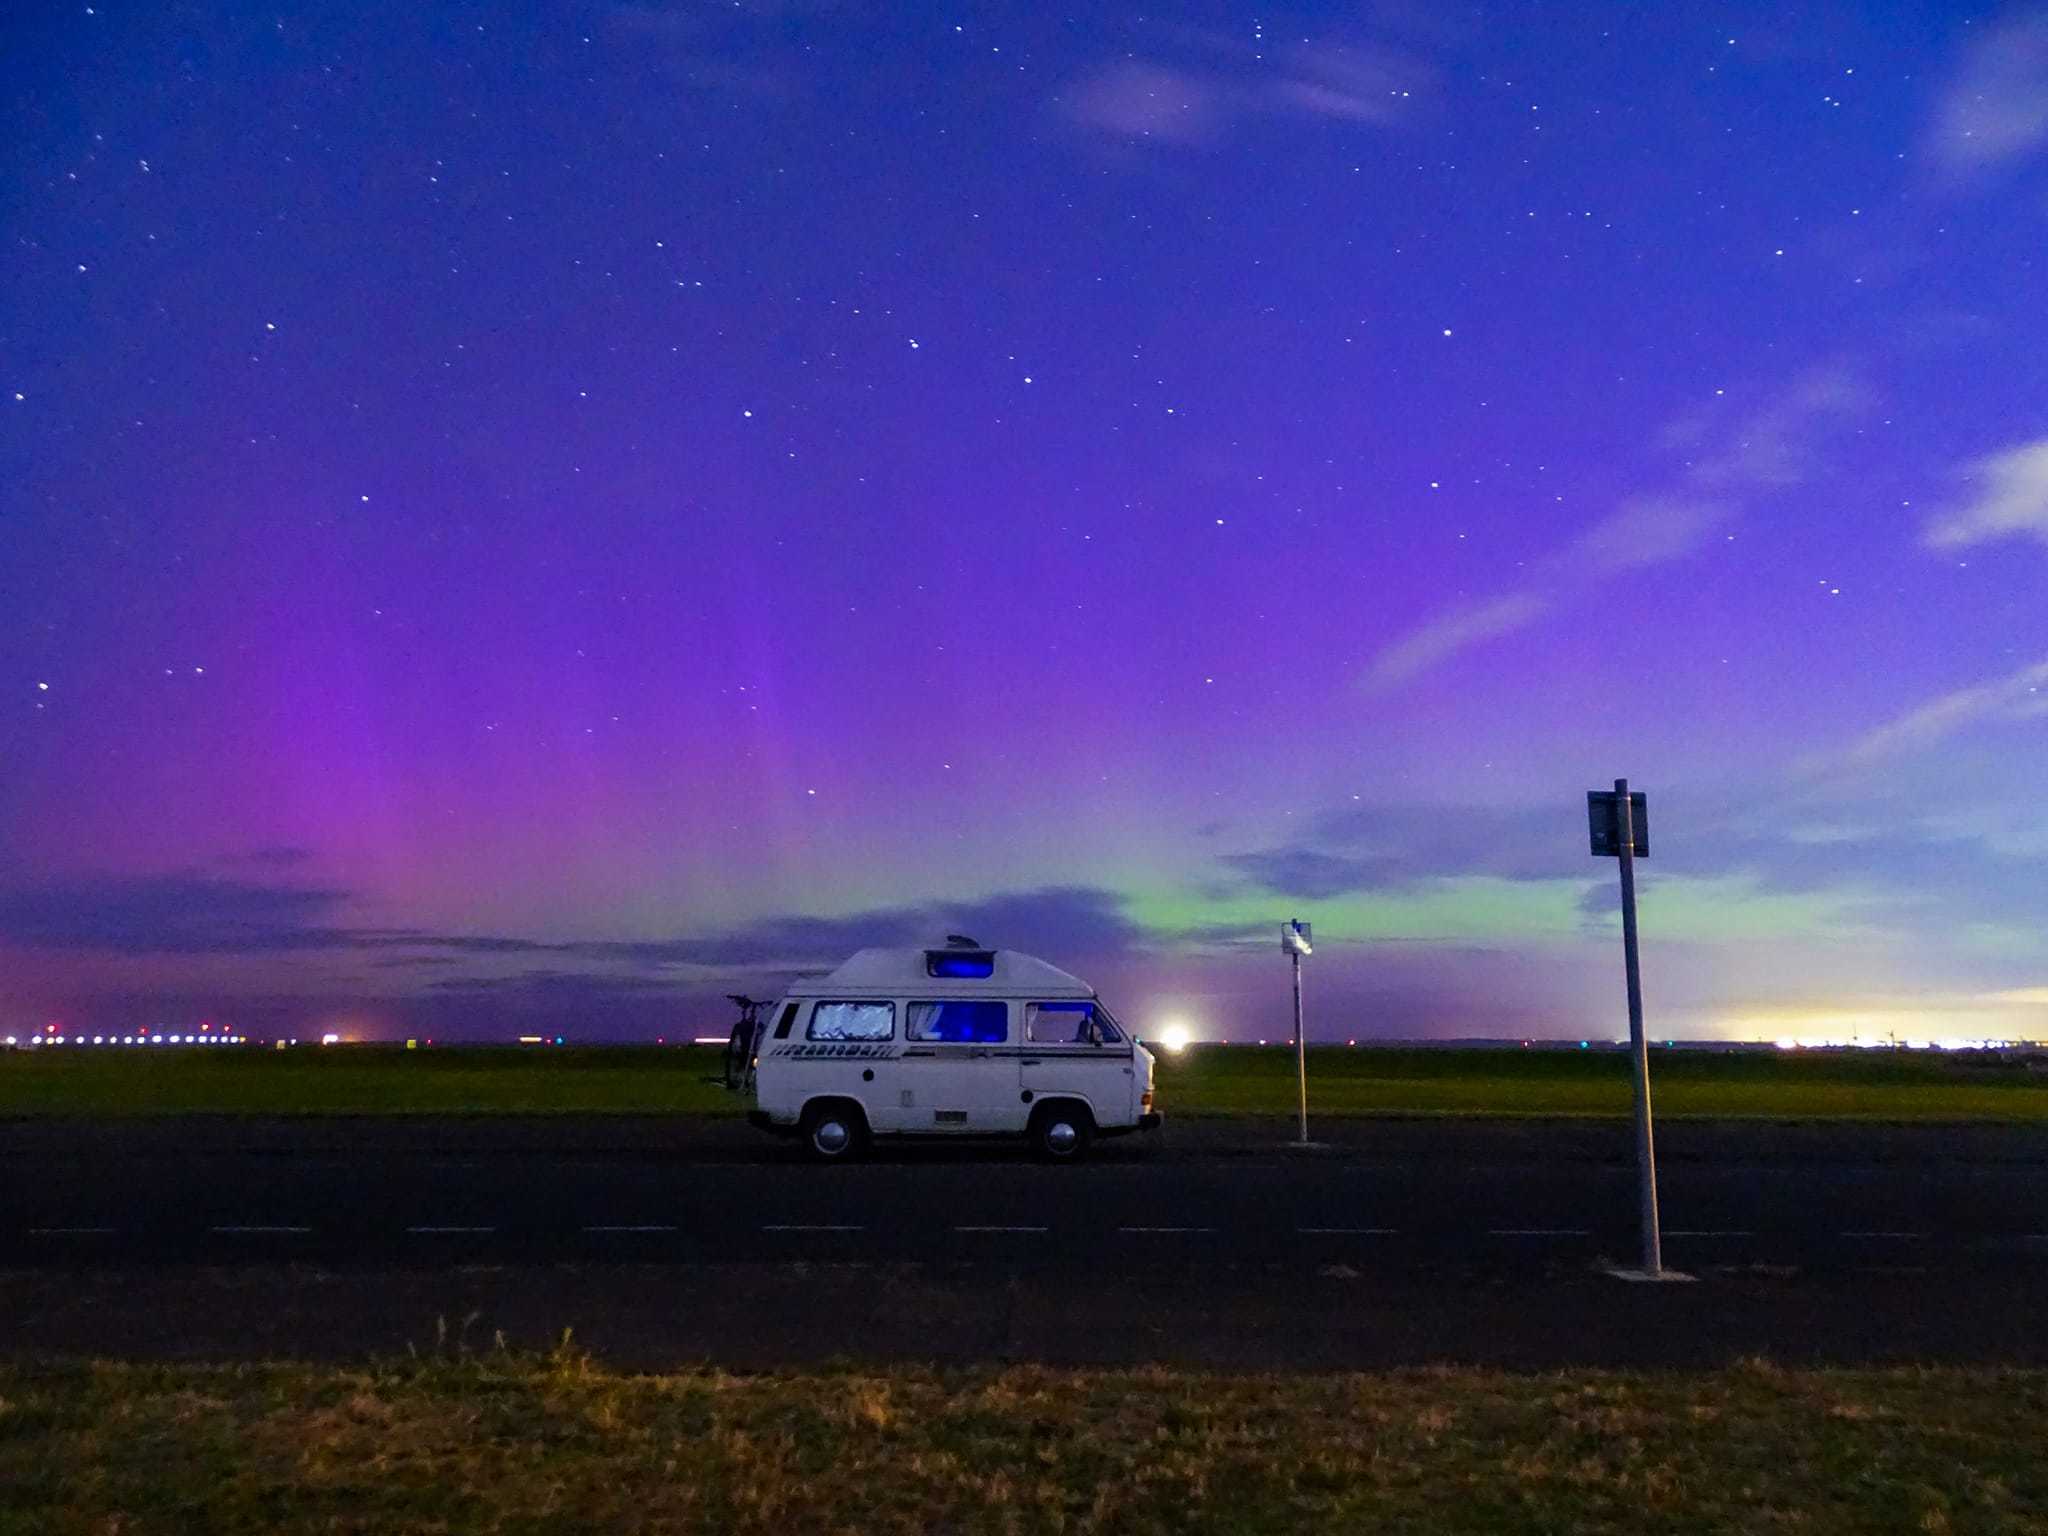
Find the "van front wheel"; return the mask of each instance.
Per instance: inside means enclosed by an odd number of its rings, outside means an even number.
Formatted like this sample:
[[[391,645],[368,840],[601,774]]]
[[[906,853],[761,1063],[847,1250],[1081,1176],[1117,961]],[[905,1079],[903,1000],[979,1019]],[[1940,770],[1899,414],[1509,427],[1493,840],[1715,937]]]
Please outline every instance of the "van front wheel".
[[[815,1161],[827,1163],[856,1161],[865,1148],[867,1133],[865,1120],[858,1110],[842,1102],[827,1102],[807,1107],[802,1120],[800,1134],[808,1155]]]
[[[1067,1163],[1078,1162],[1085,1156],[1092,1134],[1092,1122],[1085,1109],[1073,1103],[1056,1103],[1043,1106],[1033,1115],[1029,1135],[1034,1152],[1045,1161]]]

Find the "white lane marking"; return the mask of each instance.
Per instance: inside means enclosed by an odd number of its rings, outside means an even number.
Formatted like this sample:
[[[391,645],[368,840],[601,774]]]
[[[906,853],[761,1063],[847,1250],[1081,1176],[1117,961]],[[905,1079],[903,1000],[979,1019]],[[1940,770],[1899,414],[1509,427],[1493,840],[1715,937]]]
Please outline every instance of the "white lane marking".
[[[866,1230],[861,1225],[813,1224],[765,1224],[759,1229],[765,1232],[856,1232]]]
[[[32,1235],[45,1236],[90,1235],[112,1235],[117,1229],[109,1227],[64,1226],[66,1227],[32,1227],[26,1230]]]
[[[1214,1233],[1217,1228],[1206,1226],[1120,1226],[1117,1230],[1122,1233],[1143,1234],[1177,1234]]]
[[[951,1230],[962,1233],[1008,1233],[1041,1234],[1051,1230],[1046,1226],[1012,1225],[956,1225]]]
[[[265,1225],[226,1224],[209,1226],[208,1230],[213,1233],[240,1235],[267,1235],[306,1234],[312,1231],[311,1226],[297,1225]]]
[[[1589,1229],[1489,1229],[1488,1235],[1511,1237],[1542,1237],[1585,1236],[1590,1235]]]
[[[582,1230],[592,1233],[671,1233],[679,1230],[676,1225],[653,1224],[619,1224],[617,1225],[595,1225],[585,1226]]]
[[[1923,1240],[1928,1234],[1923,1232],[1874,1230],[1872,1231],[1843,1231],[1838,1235],[1847,1239],[1874,1240]]]
[[[494,1232],[496,1228],[491,1226],[433,1225],[408,1226],[405,1230],[408,1234],[425,1235],[470,1234],[485,1234]]]
[[[1296,1227],[1297,1233],[1307,1235],[1394,1235],[1398,1229],[1379,1227]]]
[[[1755,1233],[1748,1229],[1667,1229],[1663,1234],[1668,1237],[1687,1238],[1737,1237],[1751,1237]]]

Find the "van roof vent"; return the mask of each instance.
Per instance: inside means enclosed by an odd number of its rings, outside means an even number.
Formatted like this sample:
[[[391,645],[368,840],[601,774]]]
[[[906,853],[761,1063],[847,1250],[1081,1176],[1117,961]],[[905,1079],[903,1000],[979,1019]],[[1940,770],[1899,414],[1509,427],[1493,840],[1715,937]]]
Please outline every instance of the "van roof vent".
[[[925,969],[928,976],[936,978],[967,980],[984,980],[994,977],[995,952],[987,949],[965,947],[949,942],[947,947],[925,951]]]
[[[982,947],[975,939],[961,934],[947,934],[946,939],[946,946],[950,948],[973,949],[978,949]]]

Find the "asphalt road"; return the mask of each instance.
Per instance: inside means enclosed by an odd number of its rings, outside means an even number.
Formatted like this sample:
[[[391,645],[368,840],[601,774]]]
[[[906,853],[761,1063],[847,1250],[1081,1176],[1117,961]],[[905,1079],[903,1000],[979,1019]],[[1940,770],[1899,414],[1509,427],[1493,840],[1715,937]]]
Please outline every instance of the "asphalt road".
[[[789,1147],[727,1122],[600,1118],[181,1120],[0,1123],[0,1356],[321,1357],[557,1340],[563,1333],[621,1363],[769,1365],[842,1357],[1338,1368],[1454,1360],[1508,1366],[1713,1364],[1758,1354],[1791,1361],[2048,1360],[2048,1132],[2021,1127],[1863,1127],[1672,1122],[1659,1137],[1667,1264],[1697,1276],[1695,1284],[1630,1286],[1604,1272],[1635,1257],[1635,1185],[1625,1124],[1396,1120],[1332,1123],[1323,1152],[1288,1153],[1281,1124],[1182,1121],[1155,1138],[1108,1143],[1083,1167],[1045,1168],[1004,1147],[894,1150],[853,1168],[811,1168]]]
[[[0,1244],[18,1262],[279,1261],[453,1263],[492,1257],[693,1262],[766,1261],[960,1262],[1110,1268],[1286,1262],[1394,1266],[1447,1262],[1510,1270],[1562,1262],[1629,1261],[1637,1252],[1636,1185],[1626,1127],[1609,1123],[1378,1121],[1331,1124],[1327,1151],[1292,1154],[1280,1125],[1189,1121],[1157,1136],[1102,1143],[1088,1165],[1046,1168],[1003,1146],[900,1149],[851,1167],[812,1168],[790,1147],[728,1122],[534,1118],[465,1121],[365,1119],[0,1123]],[[1781,1262],[1830,1267],[2048,1260],[2048,1133],[2020,1127],[1844,1127],[1674,1123],[1659,1140],[1666,1262],[1679,1267]]]

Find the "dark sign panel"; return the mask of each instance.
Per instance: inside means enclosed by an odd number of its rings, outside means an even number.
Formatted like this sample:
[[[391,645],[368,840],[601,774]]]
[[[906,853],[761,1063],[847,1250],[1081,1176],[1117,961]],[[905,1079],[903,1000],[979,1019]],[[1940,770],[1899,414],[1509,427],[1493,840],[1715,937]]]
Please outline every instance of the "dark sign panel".
[[[1588,803],[1591,852],[1594,856],[1618,857],[1620,851],[1617,821],[1617,795],[1611,791],[1588,791]],[[1646,795],[1642,792],[1630,792],[1634,858],[1646,858],[1649,853]]]

